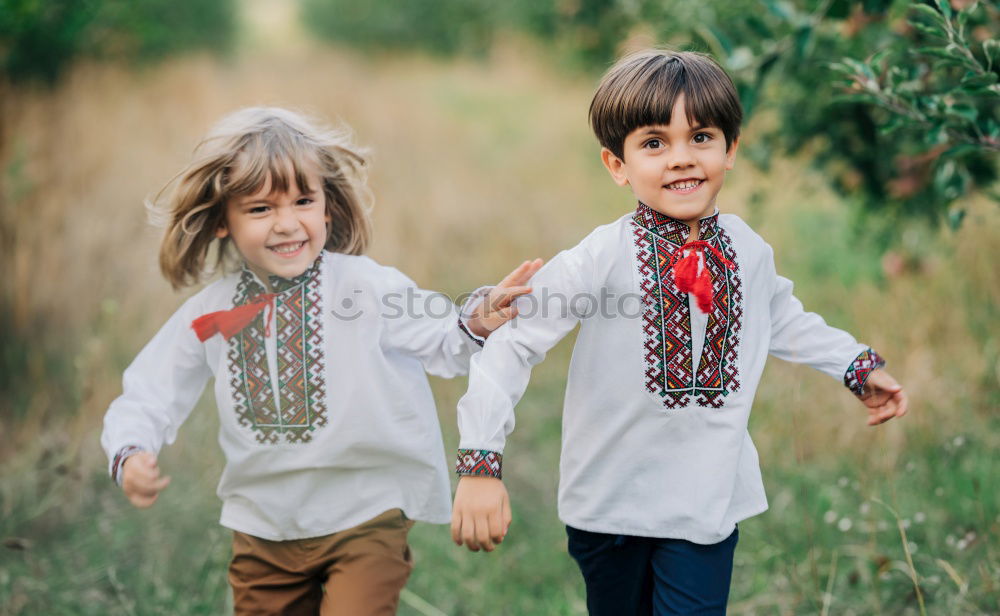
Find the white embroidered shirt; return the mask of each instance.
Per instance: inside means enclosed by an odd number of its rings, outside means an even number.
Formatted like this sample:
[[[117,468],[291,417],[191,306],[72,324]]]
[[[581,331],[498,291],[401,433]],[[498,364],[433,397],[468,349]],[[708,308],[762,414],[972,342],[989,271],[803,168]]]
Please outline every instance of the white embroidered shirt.
[[[459,311],[446,296],[424,291],[394,268],[381,266],[366,257],[324,252],[307,272],[292,280],[271,277],[276,302],[229,341],[218,334],[201,343],[191,328],[192,321],[202,315],[244,304],[264,292],[263,284],[247,268],[216,281],[186,301],[151,340],[124,373],[124,393],[107,410],[101,442],[110,459],[112,475],[117,481],[122,461],[137,450],[156,452],[174,439],[210,377],[215,377],[215,396],[221,425],[219,440],[227,461],[218,488],[222,525],[263,539],[284,540],[321,536],[357,525],[397,506],[410,518],[441,524],[450,520],[450,489],[437,414],[425,371],[445,378],[466,373],[470,356],[481,347],[460,326]]]
[[[457,406],[460,435],[458,473],[501,476],[502,450],[515,422],[514,407],[526,388],[531,370],[560,339],[579,324],[565,392],[558,504],[560,518],[568,525],[594,532],[684,539],[703,544],[717,543],[731,534],[737,522],[767,509],[756,450],[746,427],[753,399],[768,354],[808,365],[841,380],[859,394],[870,371],[884,362],[872,350],[804,308],[792,292],[792,282],[776,274],[771,247],[736,215],[714,215],[700,221],[700,239],[712,246],[701,251],[700,266],[711,274],[712,308],[703,314],[692,297],[677,290],[669,265],[689,234],[689,226],[640,204],[636,212],[595,230],[578,245],[557,255],[532,278],[533,295],[519,299],[519,318],[496,331],[471,363],[469,389]]]

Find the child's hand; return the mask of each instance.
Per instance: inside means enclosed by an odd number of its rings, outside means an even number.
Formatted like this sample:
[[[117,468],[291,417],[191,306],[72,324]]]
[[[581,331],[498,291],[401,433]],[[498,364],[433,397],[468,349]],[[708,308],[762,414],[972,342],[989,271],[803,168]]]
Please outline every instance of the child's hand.
[[[531,277],[540,269],[543,263],[542,259],[536,259],[532,261],[526,261],[510,273],[497,285],[493,288],[480,305],[476,307],[467,324],[471,332],[478,336],[485,338],[493,331],[516,316],[518,310],[511,304],[516,298],[531,292],[531,288],[526,286]]]
[[[496,545],[502,542],[509,528],[512,518],[508,494],[502,481],[493,477],[463,476],[459,481],[454,501],[451,528],[453,542],[460,546],[464,543],[472,552],[477,552],[481,549],[491,553]]]
[[[161,477],[157,462],[156,456],[149,452],[139,452],[127,458],[122,467],[122,487],[129,501],[138,508],[147,508],[153,505],[157,499],[159,494],[170,482],[170,477]]]
[[[881,369],[877,369],[869,375],[860,399],[869,409],[868,425],[872,426],[884,423],[895,417],[902,417],[907,411],[907,397],[902,388],[891,375]]]

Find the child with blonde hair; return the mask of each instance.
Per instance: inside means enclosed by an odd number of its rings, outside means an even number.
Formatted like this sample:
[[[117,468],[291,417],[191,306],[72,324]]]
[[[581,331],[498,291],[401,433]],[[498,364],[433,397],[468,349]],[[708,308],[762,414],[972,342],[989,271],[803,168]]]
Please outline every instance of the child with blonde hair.
[[[175,288],[200,282],[211,254],[217,270],[233,257],[242,264],[185,301],[124,372],[124,392],[107,410],[101,442],[110,459],[110,474],[136,507],[150,507],[170,481],[158,468],[157,453],[172,441],[212,376],[220,421],[219,441],[227,460],[217,491],[223,502],[220,523],[235,532],[229,574],[237,614],[393,614],[412,566],[406,535],[415,520],[445,524],[449,519],[449,482],[434,402],[425,372],[448,378],[467,372],[470,358],[490,332],[515,315],[511,300],[529,291],[524,285],[541,261],[525,262],[493,289],[479,289],[461,311],[444,296],[421,290],[403,274],[361,255],[369,244],[370,224],[364,158],[344,130],[334,130],[298,113],[278,108],[247,108],[223,118],[197,148],[194,160],[162,190],[168,217],[160,252],[161,271]]]

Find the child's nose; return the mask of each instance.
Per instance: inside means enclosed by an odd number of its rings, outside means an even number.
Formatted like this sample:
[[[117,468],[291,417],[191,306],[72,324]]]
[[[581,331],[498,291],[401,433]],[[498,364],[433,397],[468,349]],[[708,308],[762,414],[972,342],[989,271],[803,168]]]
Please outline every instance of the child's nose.
[[[275,232],[281,233],[285,233],[296,230],[300,224],[293,208],[282,207],[277,209],[277,216],[274,227]]]
[[[694,164],[694,159],[691,150],[685,145],[678,145],[669,149],[668,158],[668,163],[671,168],[682,168],[690,166]]]

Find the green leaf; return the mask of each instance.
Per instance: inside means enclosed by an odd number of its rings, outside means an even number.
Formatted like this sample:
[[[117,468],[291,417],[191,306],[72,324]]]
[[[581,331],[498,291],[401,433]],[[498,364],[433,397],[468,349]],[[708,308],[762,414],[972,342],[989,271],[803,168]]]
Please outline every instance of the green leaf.
[[[988,70],[992,70],[994,63],[1000,63],[1000,39],[992,38],[983,42],[982,47],[983,53],[987,60],[987,66]]]
[[[993,85],[984,87],[966,88],[964,91],[967,96],[974,97],[979,97],[983,96],[990,97],[1000,97],[1000,85],[995,84]]]
[[[881,68],[886,59],[890,56],[893,50],[888,47],[882,49],[875,52],[868,60],[868,65],[879,67]]]
[[[907,81],[907,76],[902,69],[897,66],[890,67],[888,74],[888,83],[894,88],[898,88]]]
[[[746,18],[747,25],[760,37],[764,39],[769,39],[774,38],[775,34],[762,19],[755,15],[748,15]]]
[[[934,24],[930,25],[917,21],[911,21],[910,25],[926,35],[937,38],[947,39],[947,34],[944,29]]]
[[[940,12],[928,5],[920,3],[915,3],[912,7],[915,14],[922,15],[931,19],[933,23],[939,24],[943,27],[945,23],[945,19]]]
[[[968,22],[971,13],[971,9],[965,9],[960,11],[957,17],[957,26],[960,33],[964,32]]]
[[[734,47],[732,42],[722,30],[712,25],[708,25],[707,28],[718,42],[724,51],[726,56],[732,55]]]
[[[832,97],[829,101],[831,105],[843,104],[864,103],[878,105],[882,102],[878,98],[870,94],[864,93],[846,93]]]
[[[953,104],[947,108],[946,113],[952,116],[962,118],[970,122],[974,123],[978,116],[978,111],[974,106],[963,104]]]
[[[966,87],[986,87],[998,82],[997,74],[990,72],[992,73],[987,73],[978,75],[974,74],[968,76],[961,81],[961,86]]]
[[[764,0],[764,3],[771,13],[787,21],[791,21],[794,15],[794,10],[787,2],[776,0]]]
[[[884,136],[886,136],[896,132],[905,126],[906,126],[906,120],[902,116],[894,115],[883,125],[879,127],[879,133]]]
[[[957,65],[963,65],[965,64],[962,58],[956,56],[945,48],[935,47],[922,47],[914,51],[919,54],[927,56],[931,56],[939,59],[948,60],[950,64]]]
[[[966,210],[960,208],[956,208],[949,211],[947,215],[947,222],[952,231],[957,231],[960,227],[966,215]]]
[[[805,25],[797,30],[795,34],[795,47],[797,56],[803,58],[807,56],[807,51],[810,46],[812,38],[813,30],[811,26]]]
[[[945,18],[949,19],[952,17],[953,13],[949,0],[935,0],[935,3],[941,11]]]
[[[978,152],[979,148],[976,144],[963,143],[952,147],[942,153],[941,157],[942,159],[951,158],[960,158],[967,154]]]

